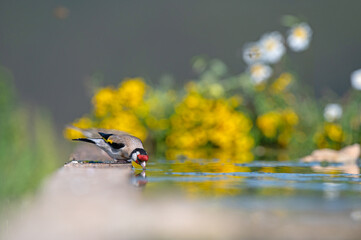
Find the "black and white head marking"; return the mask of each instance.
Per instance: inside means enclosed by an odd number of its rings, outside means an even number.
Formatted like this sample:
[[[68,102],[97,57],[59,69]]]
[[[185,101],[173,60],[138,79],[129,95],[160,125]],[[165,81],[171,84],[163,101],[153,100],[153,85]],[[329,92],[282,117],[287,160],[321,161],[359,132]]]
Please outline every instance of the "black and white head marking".
[[[140,148],[137,148],[133,150],[130,155],[132,160],[135,161],[137,161],[137,156],[140,155],[147,155],[146,151],[144,149]]]

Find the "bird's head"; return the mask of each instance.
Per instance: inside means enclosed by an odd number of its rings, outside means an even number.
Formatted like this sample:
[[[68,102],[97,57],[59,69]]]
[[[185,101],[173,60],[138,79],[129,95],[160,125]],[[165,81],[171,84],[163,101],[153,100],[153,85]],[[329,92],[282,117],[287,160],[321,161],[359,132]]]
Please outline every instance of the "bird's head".
[[[137,148],[133,150],[131,154],[131,159],[136,163],[142,166],[143,169],[147,168],[146,167],[147,162],[149,158],[148,155],[144,149],[140,148]]]

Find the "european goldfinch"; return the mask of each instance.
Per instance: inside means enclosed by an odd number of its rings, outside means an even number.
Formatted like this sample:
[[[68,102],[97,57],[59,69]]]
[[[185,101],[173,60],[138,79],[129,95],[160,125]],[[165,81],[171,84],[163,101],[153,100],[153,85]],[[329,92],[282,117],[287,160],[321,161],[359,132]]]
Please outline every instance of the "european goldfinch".
[[[142,166],[145,170],[148,159],[148,155],[143,146],[142,141],[138,138],[127,133],[122,131],[105,129],[82,129],[72,126],[70,127],[81,132],[86,138],[82,138],[72,139],[75,141],[81,141],[90,143],[94,144],[104,151],[112,158],[116,161],[125,160],[129,162],[133,161]]]

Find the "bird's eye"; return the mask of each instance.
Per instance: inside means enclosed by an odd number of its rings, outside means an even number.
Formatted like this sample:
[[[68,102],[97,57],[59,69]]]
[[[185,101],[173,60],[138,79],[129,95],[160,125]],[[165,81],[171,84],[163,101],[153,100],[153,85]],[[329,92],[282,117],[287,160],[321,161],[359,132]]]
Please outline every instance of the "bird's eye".
[[[117,149],[123,148],[125,145],[121,143],[114,143],[114,142],[110,144],[112,148]]]

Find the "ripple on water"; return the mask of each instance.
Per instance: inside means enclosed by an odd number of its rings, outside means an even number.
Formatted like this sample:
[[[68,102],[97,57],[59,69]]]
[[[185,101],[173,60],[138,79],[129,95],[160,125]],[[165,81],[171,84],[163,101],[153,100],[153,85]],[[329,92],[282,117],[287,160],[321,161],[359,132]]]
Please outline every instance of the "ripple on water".
[[[342,201],[355,201],[356,205],[361,207],[360,199],[361,189],[361,180],[359,172],[360,165],[346,166],[342,164],[309,163],[305,163],[297,161],[279,162],[273,161],[254,161],[250,163],[242,163],[224,162],[216,160],[196,160],[176,161],[161,160],[155,161],[149,165],[147,172],[148,184],[146,188],[146,192],[151,193],[163,191],[180,191],[194,198],[200,197],[210,199],[222,199],[225,201],[232,199],[239,201],[246,198],[263,199],[271,200],[269,199],[282,198],[282,201],[291,201],[302,199],[306,202],[310,202],[315,203],[314,199],[318,199],[325,207],[324,201],[339,201],[331,206],[342,206]],[[348,171],[348,167],[352,167],[354,171]]]

